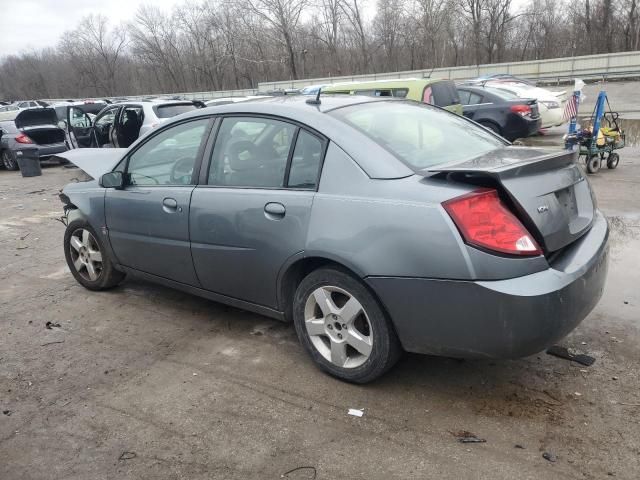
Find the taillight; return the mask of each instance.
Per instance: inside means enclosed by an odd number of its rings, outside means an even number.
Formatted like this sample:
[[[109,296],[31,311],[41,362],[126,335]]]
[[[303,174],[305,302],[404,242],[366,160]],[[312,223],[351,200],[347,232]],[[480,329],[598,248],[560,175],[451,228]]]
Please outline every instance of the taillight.
[[[26,144],[32,144],[33,142],[27,135],[23,133],[19,133],[15,138],[15,140],[17,143]]]
[[[529,105],[525,105],[521,104],[519,105],[512,105],[510,108],[511,112],[524,116],[531,115],[531,109]]]
[[[482,248],[508,254],[524,256],[534,256],[542,254],[540,247],[522,224],[501,201],[497,191],[493,189],[481,189],[459,197],[443,202],[443,207],[451,217],[465,240],[468,244]]]

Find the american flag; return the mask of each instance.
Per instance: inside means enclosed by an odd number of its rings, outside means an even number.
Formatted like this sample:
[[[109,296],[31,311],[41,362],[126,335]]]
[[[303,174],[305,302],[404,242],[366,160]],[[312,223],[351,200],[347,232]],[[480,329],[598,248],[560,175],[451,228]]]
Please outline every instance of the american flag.
[[[563,114],[563,120],[567,121],[576,116],[577,116],[577,101],[575,95],[571,95],[567,102],[566,102]]]

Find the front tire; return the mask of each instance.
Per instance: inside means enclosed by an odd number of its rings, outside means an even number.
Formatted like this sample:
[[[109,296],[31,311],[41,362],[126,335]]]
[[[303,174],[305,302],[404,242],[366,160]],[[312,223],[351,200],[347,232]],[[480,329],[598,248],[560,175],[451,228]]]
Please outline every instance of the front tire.
[[[321,268],[311,273],[302,280],[295,293],[293,307],[294,323],[299,340],[320,369],[340,379],[356,383],[366,383],[374,380],[382,375],[396,363],[401,353],[401,347],[395,332],[385,313],[376,299],[360,281],[349,274],[335,268]]]
[[[17,171],[19,168],[17,161],[12,151],[4,149],[1,155],[3,164],[6,169],[12,171]]]
[[[601,158],[597,155],[593,155],[589,157],[587,157],[586,164],[587,172],[590,174],[594,174],[598,172],[600,168],[601,162]]]
[[[125,275],[114,268],[113,263],[107,254],[101,239],[87,222],[81,219],[70,222],[66,229],[64,239],[64,248],[67,264],[76,280],[87,289],[96,291],[108,289],[114,287],[124,279]]]

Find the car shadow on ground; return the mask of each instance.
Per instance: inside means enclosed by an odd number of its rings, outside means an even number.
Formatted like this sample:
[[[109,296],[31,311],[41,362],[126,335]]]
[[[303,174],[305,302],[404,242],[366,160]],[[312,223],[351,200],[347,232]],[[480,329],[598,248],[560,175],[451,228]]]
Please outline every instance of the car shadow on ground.
[[[428,393],[430,404],[446,409],[452,406],[486,416],[538,419],[558,422],[563,415],[563,407],[571,398],[570,387],[564,385],[569,377],[580,377],[580,366],[542,353],[522,359],[510,360],[473,359],[469,360],[405,353],[396,366],[381,378],[368,385],[351,385],[318,372],[299,344],[293,325],[241,310],[164,287],[130,278],[109,294],[116,296],[125,295],[150,303],[156,311],[165,309],[169,312],[181,311],[184,315],[170,315],[177,326],[188,312],[194,320],[189,324],[194,332],[194,342],[218,341],[221,335],[228,335],[230,340],[238,341],[253,336],[253,342],[281,347],[278,356],[294,356],[285,360],[304,374],[311,373],[317,381],[333,385],[345,393],[366,390],[383,398],[392,399],[401,393],[406,397],[408,390],[419,396]],[[279,368],[282,360],[271,358],[265,362],[274,361],[273,368]],[[196,347],[183,343],[181,349],[188,350]]]

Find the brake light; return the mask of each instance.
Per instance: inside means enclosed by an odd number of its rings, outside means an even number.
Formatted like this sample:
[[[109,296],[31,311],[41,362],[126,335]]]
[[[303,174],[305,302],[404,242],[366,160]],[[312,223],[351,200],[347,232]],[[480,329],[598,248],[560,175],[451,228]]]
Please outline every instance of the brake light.
[[[26,144],[32,144],[33,142],[27,135],[23,133],[19,133],[15,138],[15,140],[17,143]]]
[[[542,254],[540,247],[519,220],[508,209],[500,199],[497,191],[493,189],[481,189],[445,202],[441,204],[453,220],[466,242],[471,245],[503,253],[524,256],[534,256]]]
[[[531,115],[531,109],[529,105],[525,105],[521,104],[519,105],[512,105],[510,108],[511,112],[524,116]]]

